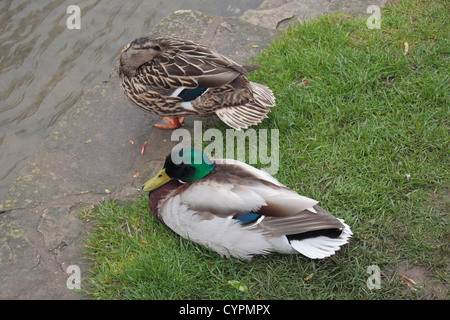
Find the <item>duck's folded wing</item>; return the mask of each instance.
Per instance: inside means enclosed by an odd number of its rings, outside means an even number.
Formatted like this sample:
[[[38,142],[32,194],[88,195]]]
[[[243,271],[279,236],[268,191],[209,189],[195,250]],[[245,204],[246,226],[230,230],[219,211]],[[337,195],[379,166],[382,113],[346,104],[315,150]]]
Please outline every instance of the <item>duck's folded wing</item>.
[[[185,87],[190,88],[199,87],[204,88],[217,87],[229,83],[239,75],[248,73],[247,69],[222,55],[218,54],[203,46],[186,40],[176,39],[161,39],[160,42],[164,49],[160,56],[155,59],[143,69],[148,84],[154,86],[161,86],[171,88]]]
[[[338,219],[319,206],[315,205],[313,207],[313,211],[307,209],[293,215],[287,217],[273,216],[265,215],[257,224],[247,226],[268,236],[297,235],[297,241],[310,236],[320,231],[320,235],[327,235],[331,237],[335,236],[339,236],[345,225]],[[263,214],[264,208],[258,213]]]
[[[235,70],[222,67],[217,67],[213,68],[211,65],[204,63],[200,65],[193,64],[198,60],[186,59],[177,59],[178,63],[173,60],[169,60],[169,64],[163,64],[155,62],[143,69],[145,76],[144,80],[147,85],[166,88],[194,88],[198,87],[205,88],[217,87],[229,83],[241,74]],[[181,61],[186,65],[178,65]]]
[[[216,166],[212,173],[202,179],[192,183],[180,193],[183,204],[187,205],[192,210],[204,211],[211,212],[220,216],[232,216],[244,212],[260,212],[267,216],[289,217],[305,210],[315,211],[311,208],[318,203],[316,200],[299,195],[294,191],[284,186],[267,173],[235,160],[227,160],[216,161]]]

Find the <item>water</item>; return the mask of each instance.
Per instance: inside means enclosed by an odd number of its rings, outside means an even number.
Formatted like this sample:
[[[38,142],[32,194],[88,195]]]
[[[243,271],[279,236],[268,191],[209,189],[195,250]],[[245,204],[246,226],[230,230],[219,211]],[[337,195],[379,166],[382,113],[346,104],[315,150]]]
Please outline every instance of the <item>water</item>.
[[[109,73],[116,64],[121,48],[136,37],[149,33],[154,26],[173,11],[191,9],[224,16],[240,16],[245,10],[257,8],[263,0],[175,0],[125,1],[121,0],[105,1],[60,1],[1,0],[0,5],[0,162],[0,202],[4,197],[8,189],[26,163],[43,141],[59,118],[79,100],[84,91],[108,78]],[[69,5],[78,5],[81,10],[81,30],[68,30],[66,22],[70,15],[66,12]]]

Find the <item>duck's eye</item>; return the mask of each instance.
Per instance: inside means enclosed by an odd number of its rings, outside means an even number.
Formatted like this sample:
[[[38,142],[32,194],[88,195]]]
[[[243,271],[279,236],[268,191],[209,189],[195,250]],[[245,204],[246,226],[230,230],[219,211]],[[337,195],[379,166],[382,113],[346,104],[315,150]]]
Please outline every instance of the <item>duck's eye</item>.
[[[161,174],[157,177],[160,178],[162,177],[162,174]]]

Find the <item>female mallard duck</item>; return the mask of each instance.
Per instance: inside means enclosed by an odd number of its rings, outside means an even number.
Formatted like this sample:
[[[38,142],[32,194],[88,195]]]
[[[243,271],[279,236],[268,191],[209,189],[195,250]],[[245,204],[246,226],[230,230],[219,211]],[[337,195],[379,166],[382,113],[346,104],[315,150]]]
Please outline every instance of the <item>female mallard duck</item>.
[[[275,104],[275,99],[271,90],[266,86],[248,81],[245,76],[250,72],[260,67],[256,65],[241,65],[203,46],[190,41],[171,38],[162,38],[152,39],[148,37],[142,37],[133,41],[122,49],[119,60],[119,75],[122,79],[121,86],[128,97],[139,107],[149,112],[164,116],[171,116],[176,118],[163,118],[169,125],[154,125],[160,128],[171,129],[181,127],[183,119],[177,117],[187,115],[209,116],[215,113],[224,122],[235,129],[246,128],[261,121]]]
[[[343,245],[347,243],[352,234],[349,226],[317,205],[317,201],[300,195],[283,185],[269,174],[239,161],[227,159],[216,159],[212,161],[198,149],[187,147],[170,152],[167,157],[163,168],[156,176],[145,183],[143,187],[143,191],[149,191],[149,204],[151,211],[155,217],[181,236],[208,247],[223,256],[249,259],[256,254],[265,254],[270,252],[291,253],[300,253],[310,258],[321,259],[332,255]]]

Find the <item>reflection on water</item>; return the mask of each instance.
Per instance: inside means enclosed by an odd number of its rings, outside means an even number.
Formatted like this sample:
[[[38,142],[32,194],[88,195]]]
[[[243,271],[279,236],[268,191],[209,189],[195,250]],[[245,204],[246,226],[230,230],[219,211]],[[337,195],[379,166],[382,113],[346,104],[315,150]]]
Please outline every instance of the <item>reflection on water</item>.
[[[2,29],[0,39],[0,200],[4,197],[9,187],[25,164],[27,159],[33,154],[48,134],[51,127],[81,96],[85,90],[106,79],[114,66],[122,46],[137,37],[146,34],[161,20],[175,10],[192,9],[224,16],[234,16],[242,14],[245,10],[258,7],[262,0],[155,0],[125,1],[121,0],[107,1],[94,0],[86,1],[52,1],[2,0],[0,4],[0,24]],[[70,15],[66,12],[68,5],[78,5],[81,10],[81,30],[69,30],[65,24]]]

